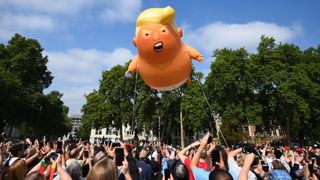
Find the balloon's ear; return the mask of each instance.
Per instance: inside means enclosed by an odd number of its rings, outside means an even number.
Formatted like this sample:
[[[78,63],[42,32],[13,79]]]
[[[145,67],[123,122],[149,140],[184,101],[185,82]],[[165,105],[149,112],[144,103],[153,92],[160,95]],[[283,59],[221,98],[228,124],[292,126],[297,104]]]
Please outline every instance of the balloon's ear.
[[[134,46],[137,47],[137,40],[135,36],[132,41]]]
[[[183,33],[182,28],[178,28],[177,31],[178,34],[181,39],[183,35]]]

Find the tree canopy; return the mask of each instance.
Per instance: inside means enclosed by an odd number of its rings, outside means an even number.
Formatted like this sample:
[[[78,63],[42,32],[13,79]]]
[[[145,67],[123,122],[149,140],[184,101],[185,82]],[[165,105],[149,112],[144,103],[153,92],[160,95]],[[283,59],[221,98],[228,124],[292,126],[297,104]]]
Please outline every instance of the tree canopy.
[[[21,135],[27,134],[36,136],[49,135],[60,135],[65,134],[70,130],[71,126],[70,122],[67,117],[68,109],[61,100],[62,94],[57,91],[53,91],[46,95],[42,92],[45,88],[49,87],[52,82],[53,77],[47,67],[48,57],[43,55],[43,49],[36,39],[28,39],[18,34],[16,34],[8,41],[8,45],[0,44],[0,98],[1,102],[0,107],[0,129],[2,130],[6,127],[12,127],[14,126],[19,129]]]

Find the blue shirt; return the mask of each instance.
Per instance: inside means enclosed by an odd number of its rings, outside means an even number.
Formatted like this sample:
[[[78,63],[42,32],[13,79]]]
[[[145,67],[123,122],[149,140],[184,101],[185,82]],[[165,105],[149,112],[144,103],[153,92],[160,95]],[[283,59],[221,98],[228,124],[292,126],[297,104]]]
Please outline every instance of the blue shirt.
[[[271,171],[269,175],[269,178],[267,179],[274,180],[289,180],[293,179],[291,177],[286,170],[283,170],[275,169]]]
[[[193,175],[195,179],[196,180],[208,180],[209,178],[210,171],[209,173],[209,171],[205,171],[204,169],[196,167],[196,168],[192,170]]]
[[[169,168],[168,163],[168,162],[167,158],[163,157],[161,161],[162,164],[162,168],[161,172],[164,176],[164,170]]]
[[[140,174],[140,179],[145,180],[149,180],[151,179],[152,169],[150,165],[145,163],[144,161],[139,161],[136,163],[137,167],[142,169],[142,172]]]

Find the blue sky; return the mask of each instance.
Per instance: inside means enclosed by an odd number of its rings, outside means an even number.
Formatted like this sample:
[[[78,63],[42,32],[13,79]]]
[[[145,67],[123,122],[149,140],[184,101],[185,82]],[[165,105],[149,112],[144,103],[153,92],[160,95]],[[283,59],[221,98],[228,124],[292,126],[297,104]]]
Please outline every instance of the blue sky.
[[[210,67],[212,51],[218,48],[233,48],[246,47],[250,52],[254,52],[261,35],[273,36],[279,42],[285,42],[297,44],[303,49],[318,46],[320,38],[320,1],[314,0],[305,1],[299,0],[266,0],[262,1],[252,0],[232,0],[226,1],[206,0],[200,1],[186,0],[72,0],[0,0],[0,42],[6,44],[14,33],[19,33],[28,38],[37,39],[45,50],[44,54],[49,56],[48,67],[55,77],[51,86],[45,92],[57,90],[64,94],[63,101],[70,109],[69,115],[80,113],[81,108],[85,101],[84,94],[90,93],[93,89],[97,89],[102,70],[107,70],[117,64],[123,64],[136,54],[136,50],[132,44],[132,38],[134,34],[136,16],[146,8],[172,6],[176,11],[176,24],[184,29],[184,35],[183,40],[200,51],[205,57],[203,64],[194,63],[197,70],[207,74]]]

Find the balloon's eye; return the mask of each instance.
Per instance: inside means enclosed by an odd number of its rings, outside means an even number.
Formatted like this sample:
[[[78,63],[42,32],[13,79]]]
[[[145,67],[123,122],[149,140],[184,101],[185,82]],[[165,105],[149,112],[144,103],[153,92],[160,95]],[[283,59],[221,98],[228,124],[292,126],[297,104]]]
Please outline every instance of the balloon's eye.
[[[164,30],[163,28],[162,32],[166,32],[165,28]]]
[[[145,36],[148,36],[150,34],[146,33]]]

